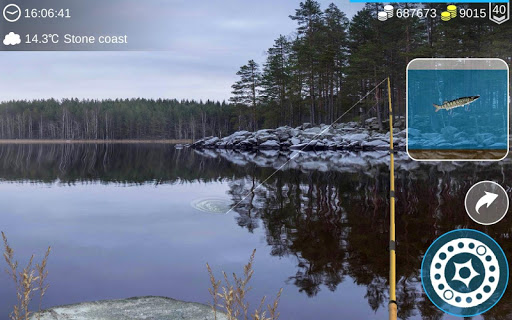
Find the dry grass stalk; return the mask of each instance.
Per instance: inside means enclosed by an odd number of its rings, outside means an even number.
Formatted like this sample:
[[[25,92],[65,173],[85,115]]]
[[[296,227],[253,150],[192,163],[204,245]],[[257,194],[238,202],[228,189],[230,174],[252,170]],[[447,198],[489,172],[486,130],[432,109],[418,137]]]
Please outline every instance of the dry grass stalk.
[[[41,263],[33,267],[33,262],[34,256],[32,255],[26,267],[19,271],[18,270],[19,264],[14,258],[14,251],[7,241],[6,235],[2,232],[2,236],[4,245],[4,258],[8,266],[6,270],[13,281],[16,289],[17,303],[13,308],[12,313],[8,316],[12,320],[28,320],[32,313],[29,309],[30,303],[32,300],[35,291],[39,291],[39,311],[41,311],[41,303],[48,287],[46,280],[48,273],[46,270],[48,258],[51,250],[51,248],[49,247]],[[40,317],[38,313],[38,319]]]
[[[47,290],[49,286],[46,282],[46,279],[48,275],[48,271],[46,270],[47,264],[48,259],[51,251],[51,247],[48,247],[48,248],[43,259],[41,263],[36,265],[36,269],[38,274],[38,280],[39,300],[39,304],[38,308],[39,312],[37,314],[37,319],[40,320],[41,316],[40,310],[41,312],[42,308],[42,301]]]
[[[217,318],[217,313],[218,297],[219,289],[221,284],[220,280],[216,281],[211,268],[207,262],[207,269],[209,274],[210,280],[212,286],[213,287],[208,289],[210,293],[213,298],[213,302],[209,305],[211,306],[214,313],[214,319],[216,320]]]
[[[216,280],[208,263],[207,268],[210,277],[210,281],[212,286],[209,290],[214,302],[210,304],[214,313],[215,320],[217,320],[217,308],[226,313],[228,320],[276,320],[280,317],[277,311],[280,297],[283,291],[282,287],[272,305],[267,305],[267,310],[262,310],[265,303],[266,297],[263,297],[258,308],[250,315],[249,308],[249,303],[247,300],[247,294],[252,288],[249,283],[254,273],[253,266],[256,250],[254,250],[251,255],[248,262],[244,267],[243,277],[239,277],[233,272],[233,282],[231,282],[227,274],[223,271],[224,285],[220,280]]]

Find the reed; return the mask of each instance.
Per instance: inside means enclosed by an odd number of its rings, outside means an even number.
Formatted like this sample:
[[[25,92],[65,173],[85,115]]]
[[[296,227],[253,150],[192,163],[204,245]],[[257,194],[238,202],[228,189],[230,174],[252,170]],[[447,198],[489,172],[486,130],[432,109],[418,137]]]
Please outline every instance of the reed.
[[[4,246],[4,258],[8,266],[6,270],[15,285],[16,291],[17,302],[9,316],[10,320],[29,320],[32,313],[29,309],[32,300],[36,292],[39,291],[39,301],[37,319],[40,319],[40,313],[43,299],[48,287],[46,280],[48,273],[46,269],[51,247],[49,247],[41,263],[33,265],[34,255],[31,256],[27,265],[20,270],[19,264],[14,257],[14,251],[8,242],[6,235],[2,231],[2,235]]]
[[[272,304],[268,304],[265,311],[264,308],[266,299],[265,295],[261,300],[259,307],[251,313],[249,311],[249,303],[247,300],[247,294],[252,288],[249,283],[254,273],[253,266],[256,248],[250,256],[249,261],[244,267],[243,275],[240,277],[233,273],[232,279],[223,271],[224,284],[221,280],[216,279],[209,264],[206,264],[210,279],[211,287],[209,290],[212,300],[210,304],[214,314],[214,319],[217,320],[217,316],[218,310],[224,312],[227,316],[228,320],[277,320],[280,314],[277,310],[279,302],[283,289],[281,288],[278,293]]]

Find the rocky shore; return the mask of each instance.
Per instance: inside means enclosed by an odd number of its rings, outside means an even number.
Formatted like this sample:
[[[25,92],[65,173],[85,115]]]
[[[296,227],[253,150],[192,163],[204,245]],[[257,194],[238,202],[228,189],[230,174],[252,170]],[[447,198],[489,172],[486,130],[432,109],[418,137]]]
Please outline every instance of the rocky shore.
[[[265,129],[254,132],[244,131],[239,131],[223,138],[210,136],[199,140],[190,146],[196,149],[232,149],[249,151],[254,150],[290,150],[313,151],[338,150],[353,151],[368,151],[389,150],[389,132],[380,132],[375,125],[376,118],[367,119],[364,127],[355,122],[341,123],[341,124],[313,126],[307,123],[295,128],[285,126],[274,129]],[[394,129],[394,146],[396,150],[405,150],[406,138],[406,130]]]
[[[213,312],[209,306],[197,303],[185,302],[164,297],[136,297],[132,298],[119,300],[108,300],[92,302],[88,302],[72,305],[56,307],[35,314],[31,316],[30,320],[215,320]],[[227,316],[221,312],[217,312],[216,320],[227,320]]]

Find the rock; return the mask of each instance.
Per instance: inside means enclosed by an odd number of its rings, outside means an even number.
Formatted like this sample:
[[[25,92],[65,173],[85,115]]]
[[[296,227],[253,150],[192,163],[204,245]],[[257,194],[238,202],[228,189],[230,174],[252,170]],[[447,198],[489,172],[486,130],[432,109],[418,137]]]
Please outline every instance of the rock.
[[[260,150],[261,149],[265,150],[269,150],[273,149],[276,150],[280,149],[280,144],[278,141],[274,140],[268,140],[258,146]]]
[[[285,142],[281,142],[280,145],[281,149],[285,150],[289,149],[289,148],[291,145],[292,144],[288,141],[283,141]]]
[[[346,150],[348,148],[349,144],[348,142],[344,141],[336,143],[336,149],[339,150]]]
[[[369,141],[374,140],[390,141],[389,140],[389,132],[385,134],[379,133],[374,134],[370,137]]]
[[[302,125],[298,127],[298,129],[303,130],[310,128],[312,128],[312,125],[309,123],[303,123]]]
[[[332,141],[330,141],[326,143],[326,148],[330,150],[336,150],[337,146],[336,142]]]
[[[282,142],[286,141],[292,137],[292,128],[287,126],[283,126],[285,127],[280,127],[276,129],[274,133],[277,137],[280,142]]]
[[[295,137],[294,137],[289,140],[291,144],[292,145],[296,145],[301,143],[301,140]]]
[[[209,306],[197,303],[185,302],[163,297],[137,297],[120,300],[108,300],[93,302],[89,302],[52,308],[41,312],[41,320],[146,320],[214,320],[213,312]],[[227,320],[227,316],[223,313],[217,312],[217,320]],[[34,320],[38,319],[38,314],[34,314],[29,320]]]
[[[351,141],[346,148],[347,149],[349,150],[353,150],[357,151],[362,150],[361,141]]]
[[[261,135],[256,135],[255,138],[256,139],[258,144],[261,144],[265,142],[270,140],[273,141],[278,141],[278,139],[276,135],[272,134],[259,134]]]
[[[304,137],[311,138],[331,138],[333,137],[333,133],[331,133],[327,126],[324,126],[324,128],[316,127],[310,128],[303,131],[302,134]]]
[[[254,138],[252,138],[250,139],[244,140],[239,143],[238,146],[243,150],[251,150],[256,144],[256,142]]]
[[[251,134],[249,131],[242,130],[244,131],[238,131],[232,134],[231,137],[243,136],[247,136]]]
[[[220,141],[220,138],[216,137],[213,137],[209,139],[204,142],[204,146],[207,147],[211,147],[211,148],[215,147],[216,143]]]
[[[361,142],[369,139],[369,135],[366,133],[357,133],[353,134],[347,134],[342,136],[342,139],[349,141],[352,141]]]
[[[251,149],[258,144],[256,138],[252,137],[249,138],[244,140],[238,143],[238,146],[243,149]]]
[[[381,140],[372,140],[374,141],[364,142],[362,144],[363,150],[388,150],[389,148],[389,143]]]
[[[407,134],[407,130],[405,129],[396,133],[394,133],[394,138],[400,138],[405,139]],[[389,138],[389,133],[387,135]]]

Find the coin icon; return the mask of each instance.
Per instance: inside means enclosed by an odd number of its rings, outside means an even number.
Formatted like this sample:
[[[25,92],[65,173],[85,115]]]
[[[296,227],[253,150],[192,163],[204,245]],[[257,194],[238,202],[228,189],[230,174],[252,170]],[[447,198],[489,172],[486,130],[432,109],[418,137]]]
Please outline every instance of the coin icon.
[[[384,11],[385,11],[387,15],[387,19],[388,18],[394,17],[393,16],[394,7],[391,5],[387,5],[385,6],[384,7]]]
[[[509,275],[508,262],[502,249],[492,238],[482,232],[470,229],[459,229],[447,233],[436,239],[428,249],[423,259],[421,270],[421,277],[422,285],[429,299],[441,310],[452,315],[462,317],[471,317],[484,313],[493,307],[501,298],[507,287]]]
[[[491,181],[481,181],[471,187],[467,193],[465,199],[465,209],[471,219],[480,224],[485,225],[492,225],[502,220],[508,212],[509,206],[509,198],[503,187],[495,182]]]
[[[447,11],[451,14],[450,15],[451,18],[455,18],[457,15],[457,7],[454,5],[448,5],[447,7]]]
[[[444,21],[449,21],[451,18],[451,14],[449,13],[451,12],[445,11],[441,13],[441,20]]]
[[[378,12],[378,20],[381,21],[386,21],[388,18],[388,14],[386,12],[382,11],[380,12]]]

